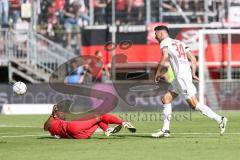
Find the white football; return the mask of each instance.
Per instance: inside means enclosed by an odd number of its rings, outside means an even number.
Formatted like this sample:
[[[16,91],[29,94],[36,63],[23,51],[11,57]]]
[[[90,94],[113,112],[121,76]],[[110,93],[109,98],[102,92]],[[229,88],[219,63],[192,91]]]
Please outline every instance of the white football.
[[[13,92],[19,95],[22,95],[26,93],[27,89],[27,87],[25,83],[19,81],[19,82],[14,83],[13,88]]]

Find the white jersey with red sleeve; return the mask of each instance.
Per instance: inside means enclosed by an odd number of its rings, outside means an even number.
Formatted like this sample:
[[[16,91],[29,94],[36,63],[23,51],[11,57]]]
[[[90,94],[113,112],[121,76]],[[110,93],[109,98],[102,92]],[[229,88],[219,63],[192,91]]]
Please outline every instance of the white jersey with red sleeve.
[[[184,43],[178,40],[174,39],[167,37],[169,38],[164,39],[160,44],[160,48],[162,49],[166,47],[168,48],[168,51],[169,61],[175,76],[175,77],[184,76],[186,75],[191,76],[191,71],[190,64],[187,57],[187,53],[189,49]]]

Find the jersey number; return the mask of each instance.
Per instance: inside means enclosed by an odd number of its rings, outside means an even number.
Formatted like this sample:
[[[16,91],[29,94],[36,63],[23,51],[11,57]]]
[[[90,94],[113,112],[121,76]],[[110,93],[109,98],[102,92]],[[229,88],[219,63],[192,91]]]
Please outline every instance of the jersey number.
[[[185,59],[186,59],[186,53],[185,52],[182,44],[174,43],[171,44],[174,46],[175,46],[175,48],[178,54],[178,58],[184,57],[182,58]]]

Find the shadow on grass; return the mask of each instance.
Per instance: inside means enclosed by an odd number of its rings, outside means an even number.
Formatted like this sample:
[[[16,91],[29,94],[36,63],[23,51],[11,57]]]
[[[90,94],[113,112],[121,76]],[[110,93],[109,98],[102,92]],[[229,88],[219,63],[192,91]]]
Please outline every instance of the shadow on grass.
[[[130,137],[141,138],[156,139],[206,139],[204,138],[212,139],[216,139],[217,137],[217,139],[220,137],[212,135],[211,137],[211,135],[207,136],[197,136],[199,135],[194,136],[190,136],[184,135],[186,136],[180,136],[174,135],[166,138],[166,137],[155,138],[150,135],[142,134],[125,134],[123,135],[119,134],[115,134],[117,135],[112,135],[112,137],[126,138]]]
[[[37,139],[57,139],[54,137],[48,136],[45,136],[41,137],[37,137]]]
[[[176,136],[176,135],[166,138],[163,137],[159,138],[154,138],[150,136],[152,135],[138,134],[125,134],[123,135],[119,134],[116,134],[112,135],[108,137],[107,137],[103,135],[95,135],[92,137],[88,139],[83,139],[86,140],[116,140],[130,138],[137,138],[154,139],[159,139],[163,140],[172,139],[193,139],[191,140],[198,139],[213,139],[220,138],[217,136],[196,136],[198,135],[194,136]],[[40,137],[36,138],[41,140],[44,139],[49,139],[49,140],[51,139],[56,140],[57,138],[49,136],[42,136],[44,137]],[[72,140],[76,140],[78,139],[74,139]],[[6,142],[1,142],[4,143]],[[69,139],[71,139],[70,137]]]
[[[176,138],[189,139],[217,139],[222,137],[219,136],[182,136],[176,137],[175,135]]]
[[[0,140],[0,143],[7,143],[7,141]]]
[[[117,135],[112,135],[112,137],[126,138],[130,137],[141,138],[153,138],[149,135],[146,135],[142,134],[144,135],[138,134],[125,134],[123,135],[119,134],[115,134]]]
[[[121,139],[121,137],[109,136],[111,137],[100,137],[92,136],[94,137],[90,137],[89,139],[79,139],[65,138],[60,139],[62,138],[59,139],[64,140],[89,140],[93,139],[96,140],[96,139],[100,140],[104,140],[107,139],[105,140],[112,139]],[[52,140],[50,139],[54,140],[58,140],[58,138],[53,137],[49,136],[46,136],[42,137],[38,137],[37,139],[43,140],[45,139]]]

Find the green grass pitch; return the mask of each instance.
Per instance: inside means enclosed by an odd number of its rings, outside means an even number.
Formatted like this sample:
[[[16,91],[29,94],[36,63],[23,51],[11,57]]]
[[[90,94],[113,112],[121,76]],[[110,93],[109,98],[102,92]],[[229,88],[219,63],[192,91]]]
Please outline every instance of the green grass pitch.
[[[0,115],[0,160],[76,160],[103,160],[107,159],[116,160],[153,160],[155,159],[176,160],[234,160],[239,159],[240,155],[240,123],[239,112],[221,112],[221,114],[228,117],[228,127],[224,136],[219,136],[219,130],[217,124],[212,120],[211,120],[197,112],[193,112],[190,119],[173,120],[171,127],[171,137],[156,139],[150,137],[150,133],[154,132],[162,126],[162,122],[157,120],[148,121],[143,118],[137,119],[135,118],[135,122],[131,122],[137,127],[137,134],[130,134],[127,130],[123,129],[120,133],[107,138],[103,133],[96,133],[91,139],[85,140],[61,139],[54,139],[50,137],[48,133],[44,132],[41,127],[47,117],[46,115],[36,116],[6,116]],[[188,115],[188,112],[178,112],[179,115]],[[145,115],[150,115],[150,113],[142,113]]]

